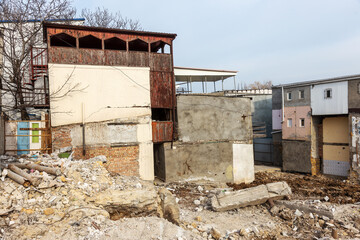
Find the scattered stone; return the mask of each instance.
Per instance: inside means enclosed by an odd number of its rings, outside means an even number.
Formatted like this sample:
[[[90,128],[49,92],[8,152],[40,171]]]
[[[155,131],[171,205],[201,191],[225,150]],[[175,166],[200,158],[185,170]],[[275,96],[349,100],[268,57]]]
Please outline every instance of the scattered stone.
[[[302,216],[303,215],[297,208],[294,214],[298,217]]]
[[[221,234],[217,229],[213,228],[212,228],[210,232],[211,235],[214,239],[219,240],[221,238]]]
[[[194,200],[194,204],[196,205],[200,205],[201,204],[200,200]]]
[[[47,208],[44,210],[44,214],[48,216],[49,215],[51,215],[55,212],[53,208]]]

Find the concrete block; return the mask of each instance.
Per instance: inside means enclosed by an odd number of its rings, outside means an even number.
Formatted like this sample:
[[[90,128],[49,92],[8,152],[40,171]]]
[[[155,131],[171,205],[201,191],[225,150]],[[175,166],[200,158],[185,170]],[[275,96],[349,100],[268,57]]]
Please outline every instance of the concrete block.
[[[266,184],[266,185],[269,195],[270,198],[275,199],[279,199],[285,197],[283,196],[291,195],[292,193],[291,189],[287,183],[285,182],[274,182],[276,183],[272,183]]]
[[[211,200],[212,208],[216,211],[225,211],[233,209],[252,205],[256,205],[264,203],[269,199],[269,195],[267,187],[264,185],[260,185],[255,187],[254,187],[233,192],[227,192],[218,194],[220,195],[214,196]]]
[[[261,185],[254,187],[232,192],[223,192],[211,198],[212,207],[214,211],[225,211],[229,210],[253,205],[257,205],[265,203],[269,199],[280,199],[292,193],[290,188],[286,182],[277,182],[271,183],[265,185]]]

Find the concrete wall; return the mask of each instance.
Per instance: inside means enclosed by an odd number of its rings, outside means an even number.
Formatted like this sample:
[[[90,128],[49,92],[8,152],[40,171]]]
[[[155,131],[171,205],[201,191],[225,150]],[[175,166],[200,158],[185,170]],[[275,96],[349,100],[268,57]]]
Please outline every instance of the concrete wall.
[[[254,180],[254,166],[252,151],[252,144],[225,142],[190,143],[185,143],[175,142],[172,149],[170,143],[164,143],[166,176],[166,181],[183,181],[206,180],[222,182],[250,182]]]
[[[348,114],[348,81],[342,81],[344,82],[339,82],[323,84],[315,85],[311,88],[311,106],[313,115],[329,115]],[[332,90],[332,98],[325,98],[324,92],[327,88]]]
[[[302,140],[310,140],[311,138],[311,128],[310,130],[311,122],[311,111],[310,106],[299,106],[297,107],[285,107],[284,112],[284,121],[282,124],[282,134],[283,139]],[[300,119],[304,117],[305,123],[304,127],[300,127]],[[292,118],[292,127],[288,127],[288,119]]]
[[[126,159],[126,152],[132,155],[131,164],[138,161],[138,167],[134,171],[144,179],[149,180],[154,178],[151,120],[149,68],[81,65],[49,64],[49,76],[51,116],[53,132],[54,149],[64,147],[64,142],[76,149],[82,149],[82,129],[81,125],[84,115],[86,148],[92,149],[91,152],[102,154],[104,148],[108,149],[108,157],[117,159],[121,165],[121,158]],[[125,144],[136,145],[138,149],[129,148],[114,149],[114,147],[127,145]],[[75,88],[76,92],[68,93],[68,89]],[[91,155],[82,156],[78,154],[75,156],[87,158]],[[117,154],[112,155],[111,151]]]
[[[281,109],[282,107],[282,88],[272,88],[272,109]]]
[[[295,141],[283,140],[282,143],[283,152],[282,150],[283,164],[283,170],[285,171],[289,171],[305,173],[311,173],[311,161],[310,157],[311,149],[311,142],[309,141]]]
[[[354,109],[352,110],[358,109],[358,114],[360,111],[360,80],[350,80],[352,81],[348,81],[348,105],[349,109]]]
[[[284,103],[285,107],[306,106],[310,106],[310,98],[311,100],[310,93],[310,86],[305,86],[303,87],[293,87],[284,89]],[[302,99],[300,99],[299,91],[304,91],[304,98]],[[289,101],[286,94],[290,92],[292,93],[292,99],[290,100]]]
[[[179,136],[179,140],[185,142],[209,141],[216,140],[235,141],[242,140],[247,141],[252,139],[252,124],[250,99],[246,98],[238,98],[220,97],[200,95],[196,96],[192,95],[178,95],[177,100],[178,126]]]

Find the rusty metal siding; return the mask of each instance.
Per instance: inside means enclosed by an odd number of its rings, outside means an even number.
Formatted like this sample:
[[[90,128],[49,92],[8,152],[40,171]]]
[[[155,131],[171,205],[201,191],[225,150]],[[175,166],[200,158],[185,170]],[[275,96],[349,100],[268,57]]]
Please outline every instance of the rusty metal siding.
[[[151,71],[150,74],[151,100],[151,104],[152,108],[172,108],[173,104],[172,95],[171,73],[167,72],[157,72]]]
[[[173,129],[173,122],[171,121],[160,121],[158,122],[152,122],[152,128],[153,142],[156,143],[163,142],[167,142],[172,141]]]
[[[150,53],[150,69],[153,71],[159,71],[172,72],[171,57],[171,56],[172,55],[168,54]]]

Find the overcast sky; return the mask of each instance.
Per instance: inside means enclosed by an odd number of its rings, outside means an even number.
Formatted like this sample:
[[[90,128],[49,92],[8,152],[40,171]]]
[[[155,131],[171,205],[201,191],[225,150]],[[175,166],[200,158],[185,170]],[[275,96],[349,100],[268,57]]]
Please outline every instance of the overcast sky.
[[[123,16],[139,20],[144,30],[150,31],[174,33],[178,35],[174,42],[174,61],[176,66],[233,70],[238,71],[237,80],[248,84],[254,81],[266,81],[270,80],[275,84],[287,83],[355,74],[360,74],[360,0],[220,0],[184,0],[180,1],[162,0],[140,0],[134,1],[112,0],[78,0],[74,2],[80,13],[82,7],[94,8],[98,6],[121,11]]]

